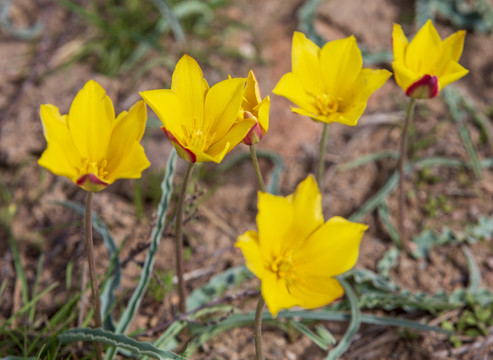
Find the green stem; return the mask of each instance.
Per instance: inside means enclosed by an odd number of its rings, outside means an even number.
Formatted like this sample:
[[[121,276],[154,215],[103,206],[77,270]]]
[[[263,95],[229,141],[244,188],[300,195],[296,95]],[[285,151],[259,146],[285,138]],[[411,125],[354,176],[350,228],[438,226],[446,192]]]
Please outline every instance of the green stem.
[[[86,248],[89,267],[92,295],[92,299],[95,317],[96,327],[102,329],[101,308],[99,294],[99,288],[97,280],[95,262],[92,229],[92,212],[93,192],[87,192],[85,218],[85,230]],[[102,347],[100,343],[96,341],[96,359],[101,360]]]
[[[408,128],[414,117],[414,112],[416,101],[417,99],[411,98],[407,109],[405,122],[404,127],[402,131],[401,137],[400,156],[398,165],[399,179],[399,198],[398,202],[399,210],[398,214],[399,216],[398,222],[401,241],[400,247],[407,251],[408,249],[408,244],[407,233],[404,222],[406,214],[405,203],[405,191],[404,187],[405,183],[405,166],[406,162],[407,148]]]
[[[328,135],[328,124],[324,122],[324,126],[321,140],[320,145],[320,150],[318,166],[317,177],[317,181],[321,191],[322,191],[322,183],[324,175],[325,165],[325,153]]]
[[[255,349],[256,351],[256,360],[263,360],[262,339],[262,315],[265,302],[261,294],[260,294],[256,309],[254,324]]]
[[[183,276],[183,239],[182,232],[183,214],[184,200],[189,180],[194,164],[195,163],[189,163],[186,171],[181,190],[179,197],[177,208],[176,231],[176,242],[175,246],[176,266],[176,272],[178,280],[179,304],[179,310],[182,314],[186,312],[186,293],[185,284]]]
[[[255,171],[259,185],[261,191],[265,193],[266,189],[262,174],[260,168],[255,148],[253,145],[249,145],[252,161]]]

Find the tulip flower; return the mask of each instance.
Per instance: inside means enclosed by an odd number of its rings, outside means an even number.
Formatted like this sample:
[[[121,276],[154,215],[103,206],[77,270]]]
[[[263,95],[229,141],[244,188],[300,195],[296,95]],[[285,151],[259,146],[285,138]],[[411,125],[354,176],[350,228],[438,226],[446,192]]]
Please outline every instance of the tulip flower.
[[[106,95],[104,89],[96,82],[90,79],[79,92],[74,99],[67,115],[61,115],[57,107],[49,104],[41,105],[40,112],[45,137],[47,141],[47,148],[43,153],[38,163],[57,175],[66,176],[85,190],[91,192],[100,191],[117,179],[126,178],[140,178],[143,170],[150,166],[143,148],[139,143],[143,135],[147,116],[145,104],[142,100],[132,106],[128,112],[124,111],[116,117],[111,99]]]
[[[463,50],[465,31],[459,30],[442,41],[431,20],[428,20],[409,43],[400,25],[394,23],[392,37],[394,60],[392,64],[397,84],[405,91],[406,95],[412,98],[434,98],[444,87],[466,75],[469,71],[458,63]]]
[[[259,142],[268,130],[269,124],[269,119],[270,97],[268,96],[262,100],[257,80],[255,75],[251,69],[250,71],[247,80],[240,112],[239,119],[252,118],[256,120],[256,124],[251,129],[243,141],[246,145],[253,145]]]
[[[338,122],[347,125],[354,126],[365,110],[368,99],[372,93],[382,86],[392,74],[386,70],[375,70],[362,68],[363,60],[354,36],[329,42],[321,49],[301,32],[294,32],[292,46],[292,72],[283,75],[273,91],[277,95],[283,96],[296,104],[299,108],[292,108],[293,112],[310,117],[314,120],[326,123]]]
[[[245,79],[241,78],[228,79],[220,82],[210,88],[197,62],[190,56],[184,55],[177,64],[173,73],[171,89],[164,89],[145,91],[140,93],[144,100],[153,110],[163,123],[162,129],[173,144],[179,156],[191,163],[209,161],[220,163],[226,154],[242,141],[256,122],[255,119],[247,118],[236,121],[241,106],[244,91]]]
[[[326,305],[343,295],[343,288],[334,277],[347,271],[355,265],[358,255],[360,242],[367,225],[351,222],[341,217],[333,217],[324,223],[320,191],[312,175],[299,184],[294,193],[286,197],[277,196],[259,192],[257,223],[258,231],[248,231],[238,237],[236,246],[241,249],[246,260],[246,265],[261,281],[261,293],[274,318],[280,310],[298,306],[311,309]]]

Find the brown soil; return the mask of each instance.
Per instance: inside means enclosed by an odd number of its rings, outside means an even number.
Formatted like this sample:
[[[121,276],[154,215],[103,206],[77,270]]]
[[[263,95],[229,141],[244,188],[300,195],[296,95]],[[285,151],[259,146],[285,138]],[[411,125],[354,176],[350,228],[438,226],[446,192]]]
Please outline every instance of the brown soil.
[[[85,270],[85,252],[81,236],[81,218],[54,202],[68,200],[83,204],[85,193],[66,179],[54,176],[35,163],[46,146],[38,113],[40,103],[55,104],[65,114],[75,94],[91,77],[100,82],[114,101],[117,112],[127,108],[138,99],[138,91],[169,86],[171,70],[159,66],[135,80],[131,75],[111,78],[95,73],[87,63],[82,62],[60,67],[89,37],[89,32],[71,24],[77,20],[57,5],[48,1],[20,0],[12,6],[11,17],[16,27],[27,27],[39,19],[44,25],[43,35],[31,41],[22,41],[0,30],[0,157],[1,213],[10,212],[10,230],[17,241],[28,281],[33,282],[39,255],[43,253],[46,259],[39,287],[44,288],[56,281],[64,283],[68,261],[75,263],[73,278],[78,282]],[[212,53],[208,59],[198,57],[211,84],[228,75],[245,76],[252,67],[259,80],[263,96],[271,95],[271,128],[257,149],[277,152],[286,165],[280,184],[281,194],[291,193],[301,179],[314,170],[321,125],[292,113],[288,101],[270,93],[283,73],[290,71],[291,36],[298,26],[297,12],[302,4],[297,0],[233,0],[219,15],[244,25],[221,31],[209,39],[191,39],[183,51],[200,52],[218,44],[243,56],[234,59],[225,52]],[[336,215],[348,217],[383,186],[395,169],[395,161],[387,159],[342,172],[338,165],[367,154],[384,151],[397,151],[406,98],[392,79],[371,98],[357,128],[331,124],[323,200],[325,218]],[[241,253],[233,247],[237,235],[255,227],[257,185],[250,163],[245,161],[228,172],[197,183],[198,209],[186,226],[185,238],[191,253],[185,264],[187,273],[201,275],[188,282],[189,290],[201,285],[214,274],[243,263]],[[469,170],[432,168],[431,173],[440,181],[423,183],[418,171],[408,176],[408,228],[413,236],[428,228],[438,232],[445,226],[459,230],[493,213],[493,172],[485,168],[481,181]],[[139,220],[133,200],[134,181],[120,181],[95,196],[94,208],[107,225],[118,245],[125,241],[120,259],[128,258],[133,249],[148,242],[155,215],[151,186],[160,178],[171,146],[159,129],[148,129],[143,142],[152,165],[140,182],[145,198],[143,217]],[[413,33],[411,2],[384,0],[332,0],[319,5],[315,23],[317,31],[327,41],[355,34],[359,45],[371,52],[389,50],[393,22],[403,23],[406,33]],[[465,340],[462,348],[454,349],[445,336],[432,333],[417,333],[415,337],[391,327],[363,325],[344,359],[487,359],[479,356],[488,336]],[[392,281],[412,292],[434,293],[440,289],[451,291],[467,285],[467,263],[458,246],[444,246],[433,249],[426,259],[416,260],[401,254],[397,267],[391,272]],[[415,121],[417,138],[433,135],[429,145],[417,152],[418,157],[443,156],[468,161],[456,124],[451,120],[441,97],[419,103]],[[493,104],[492,36],[469,32],[461,62],[471,73],[454,86],[472,98],[478,109],[484,111]],[[233,330],[211,339],[191,359],[250,359],[254,357],[253,330],[246,327]],[[265,327],[265,359],[323,359],[327,355],[304,336],[288,336],[276,328]],[[0,319],[7,318],[21,307],[20,292],[5,229],[0,227],[0,279],[8,281],[0,302]],[[376,264],[393,243],[374,212],[359,220],[371,226],[363,241],[357,267],[376,271]],[[172,291],[160,304],[147,295],[131,330],[148,329],[170,320],[177,305],[177,295]],[[480,269],[484,287],[493,288],[493,251],[489,239],[469,246]],[[141,252],[124,269],[120,294],[126,300],[137,282],[145,252]],[[170,227],[161,244],[155,267],[164,271],[174,269],[172,231]],[[491,144],[480,145],[478,129],[465,118],[481,159],[492,157]],[[65,296],[61,290],[54,298],[42,298],[38,308],[52,314]],[[96,236],[97,266],[102,274],[109,262],[100,238]],[[426,205],[442,193],[449,208],[430,213]],[[246,312],[255,309],[255,297],[245,297],[233,303]],[[397,194],[394,190],[387,201],[392,220],[396,224]],[[346,323],[325,323],[338,338],[345,332]],[[438,30],[443,38],[456,30],[445,21],[438,21]],[[234,293],[257,289],[257,281],[244,282]],[[432,315],[421,312],[410,315],[415,320],[430,320]],[[185,162],[179,159],[176,186],[184,173]],[[218,166],[207,164],[201,170],[213,176]],[[180,57],[180,49],[170,49],[172,64]],[[242,144],[230,154],[230,158],[247,150]],[[262,159],[262,168],[268,175],[272,164]],[[458,314],[444,314],[453,320]]]

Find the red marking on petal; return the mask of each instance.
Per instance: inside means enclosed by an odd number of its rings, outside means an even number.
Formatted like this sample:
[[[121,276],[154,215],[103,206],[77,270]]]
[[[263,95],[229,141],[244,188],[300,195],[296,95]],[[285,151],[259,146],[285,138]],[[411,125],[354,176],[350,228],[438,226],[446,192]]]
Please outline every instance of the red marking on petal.
[[[76,180],[76,184],[82,188],[87,191],[93,192],[97,192],[103,190],[106,186],[110,185],[108,183],[100,179],[97,175],[90,173],[89,174],[85,174],[81,176]]]
[[[439,85],[437,76],[433,76],[426,74],[422,78],[411,85],[406,91],[406,95],[413,98],[427,99],[432,98],[438,95],[439,91]]]
[[[194,163],[196,162],[196,156],[193,152],[186,148],[181,145],[174,135],[163,126],[161,128],[164,133],[172,143],[178,145],[178,149],[175,145],[175,148],[177,151],[178,155],[187,161]]]
[[[94,174],[91,173],[89,174],[82,175],[78,180],[77,178],[76,184],[80,186],[84,184],[87,181],[91,182],[92,184],[106,186],[108,185],[108,183],[103,181]]]
[[[243,140],[243,143],[250,146],[251,145],[257,144],[261,140],[263,136],[263,132],[259,124],[260,123],[256,123],[249,131],[248,133]]]

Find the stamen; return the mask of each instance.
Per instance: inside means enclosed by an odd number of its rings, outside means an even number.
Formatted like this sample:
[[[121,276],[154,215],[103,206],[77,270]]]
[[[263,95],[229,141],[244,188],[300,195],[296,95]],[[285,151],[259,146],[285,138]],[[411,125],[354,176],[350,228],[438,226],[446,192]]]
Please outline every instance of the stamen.
[[[334,113],[338,111],[339,107],[339,102],[343,99],[339,98],[333,99],[326,94],[321,94],[314,96],[314,105],[318,112],[322,115],[329,115]]]

